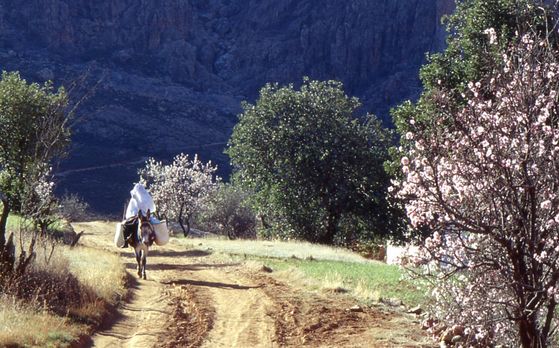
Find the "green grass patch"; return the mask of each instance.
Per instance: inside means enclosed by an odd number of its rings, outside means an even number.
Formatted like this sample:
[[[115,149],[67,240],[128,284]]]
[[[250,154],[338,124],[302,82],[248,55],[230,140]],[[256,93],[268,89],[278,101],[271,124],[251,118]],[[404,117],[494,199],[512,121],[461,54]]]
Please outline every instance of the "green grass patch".
[[[336,247],[314,244],[308,242],[294,241],[242,240],[212,239],[208,238],[190,238],[186,239],[178,239],[177,243],[202,250],[213,251],[234,255],[264,257],[271,258],[292,258],[340,261],[363,263],[369,262],[369,260],[347,249]]]
[[[8,216],[7,227],[8,231],[16,232],[22,229],[28,229],[32,227],[32,221],[19,215],[15,214],[11,214]],[[70,229],[68,222],[62,219],[58,219],[52,223],[49,227],[49,232],[60,238],[64,232]]]
[[[348,262],[343,261],[287,259],[285,260],[265,260],[265,264],[275,270],[282,271],[286,273],[299,272],[306,278],[316,281],[319,287],[335,290],[346,289],[358,298],[367,302],[377,302],[383,299],[401,299],[406,306],[415,306],[424,302],[424,289],[403,278],[401,269],[397,266],[372,261],[364,263]]]
[[[302,242],[295,242],[271,241],[208,239],[198,238],[177,240],[178,244],[214,253],[214,257],[220,257],[216,254],[230,255],[234,261],[241,261],[256,262],[256,267],[264,265],[271,267],[275,275],[291,282],[298,282],[311,288],[341,291],[345,290],[355,297],[365,302],[375,302],[385,299],[398,299],[408,306],[414,306],[425,302],[425,290],[411,281],[403,278],[403,271],[397,266],[369,260],[356,253],[346,249]]]
[[[66,332],[52,331],[54,332],[49,332],[46,341],[46,346],[49,347],[66,347],[70,346],[71,343],[77,339],[73,336]]]

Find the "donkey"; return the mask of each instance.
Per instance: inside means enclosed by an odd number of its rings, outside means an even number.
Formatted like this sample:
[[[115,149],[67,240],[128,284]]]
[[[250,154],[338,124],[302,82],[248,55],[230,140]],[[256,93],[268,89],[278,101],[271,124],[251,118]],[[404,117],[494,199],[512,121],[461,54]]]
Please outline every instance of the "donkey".
[[[138,228],[135,234],[129,239],[129,243],[134,249],[136,259],[138,266],[138,276],[141,278],[146,279],[146,260],[149,248],[153,243],[155,239],[155,232],[150,220],[150,211],[148,208],[146,215],[142,215],[141,209],[138,213]]]

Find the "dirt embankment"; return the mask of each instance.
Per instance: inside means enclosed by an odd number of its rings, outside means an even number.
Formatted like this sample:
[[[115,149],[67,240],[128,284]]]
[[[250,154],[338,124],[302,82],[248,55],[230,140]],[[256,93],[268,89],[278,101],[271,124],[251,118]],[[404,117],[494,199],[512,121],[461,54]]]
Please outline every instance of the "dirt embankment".
[[[147,280],[133,280],[130,300],[122,306],[118,314],[100,331],[92,337],[92,347],[303,347],[418,347],[426,345],[412,343],[426,340],[416,325],[410,325],[411,321],[401,314],[382,307],[354,307],[355,303],[344,294],[313,292],[291,285],[266,273],[247,268],[245,264],[221,262],[208,253],[197,250],[185,250],[185,247],[171,243],[167,246],[153,248],[148,257]],[[110,229],[89,230],[83,225],[78,228],[86,230],[83,242],[96,247],[111,248],[112,233]],[[135,275],[135,260],[131,249],[123,252],[122,259],[128,271]]]

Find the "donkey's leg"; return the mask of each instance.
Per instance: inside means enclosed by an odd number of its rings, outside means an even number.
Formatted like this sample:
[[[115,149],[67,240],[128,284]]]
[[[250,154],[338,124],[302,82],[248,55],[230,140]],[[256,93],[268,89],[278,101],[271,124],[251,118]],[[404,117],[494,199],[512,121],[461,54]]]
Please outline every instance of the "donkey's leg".
[[[143,248],[142,257],[142,261],[143,277],[144,281],[146,278],[146,264],[147,254],[148,248],[146,247]]]
[[[142,272],[141,265],[141,250],[139,247],[135,247],[135,249],[134,250],[137,263],[137,273],[140,278],[141,278],[142,275],[141,270]]]

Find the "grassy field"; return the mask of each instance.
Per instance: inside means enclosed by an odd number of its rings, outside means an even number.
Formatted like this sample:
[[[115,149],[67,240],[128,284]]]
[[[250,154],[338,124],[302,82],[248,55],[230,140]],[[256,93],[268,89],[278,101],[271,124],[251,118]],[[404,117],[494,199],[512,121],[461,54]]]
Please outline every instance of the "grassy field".
[[[205,250],[215,251],[228,254],[245,256],[246,255],[271,258],[288,258],[309,259],[339,261],[354,262],[368,262],[370,261],[358,254],[343,248],[330,247],[306,242],[264,241],[265,240],[233,240],[221,239],[199,238],[190,238],[188,239],[179,239],[178,241],[195,248]]]
[[[126,293],[124,268],[117,255],[105,251],[79,247],[73,248],[57,245],[47,265],[45,252],[50,253],[50,248],[36,247],[37,255],[35,262],[25,276],[31,279],[46,279],[45,283],[35,285],[32,289],[36,294],[29,296],[24,294],[24,299],[9,293],[0,295],[0,347],[10,346],[17,347],[65,347],[74,344],[81,335],[91,332],[92,327],[100,323],[109,306],[116,305]],[[75,304],[67,303],[63,313],[43,305],[49,301],[52,292],[71,298],[79,299]],[[10,227],[17,232],[22,221],[18,218],[10,217]],[[61,279],[58,285],[56,279]],[[63,284],[68,281],[71,285]]]
[[[12,346],[17,347],[22,346],[53,347],[66,346],[78,336],[82,328],[78,325],[72,325],[67,318],[54,315],[40,308],[40,306],[22,302],[17,300],[13,297],[5,295],[0,295],[0,346],[5,347]]]
[[[408,306],[413,306],[424,303],[425,296],[422,288],[403,278],[403,274],[398,266],[390,265],[377,261],[368,260],[357,254],[346,249],[331,247],[303,242],[257,241],[211,239],[178,239],[177,243],[193,248],[228,257],[236,261],[245,261],[255,267],[267,266],[272,268],[274,275],[292,283],[296,283],[317,290],[329,290],[347,292],[362,301],[368,303],[391,299],[398,299]]]
[[[12,214],[8,216],[7,229],[8,231],[17,232],[21,229],[27,229],[31,227],[31,221],[30,221],[19,216],[19,215]],[[51,232],[56,234],[60,234],[69,229],[68,223],[63,220],[57,220],[50,226]]]

